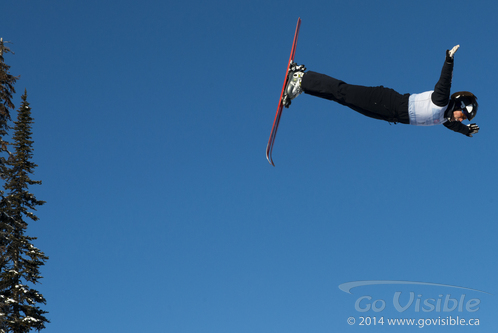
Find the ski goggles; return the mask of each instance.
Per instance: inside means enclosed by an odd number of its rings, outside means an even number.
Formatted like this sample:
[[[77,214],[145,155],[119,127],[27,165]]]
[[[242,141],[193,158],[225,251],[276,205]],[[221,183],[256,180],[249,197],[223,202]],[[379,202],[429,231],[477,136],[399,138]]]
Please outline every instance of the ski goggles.
[[[477,98],[471,93],[466,91],[460,91],[462,92],[457,92],[452,95],[451,98],[455,103],[453,110],[460,111],[465,115],[468,120],[472,120],[475,116],[478,108]]]
[[[472,119],[473,112],[474,106],[471,104],[465,104],[465,103],[462,99],[461,104],[461,110],[464,114],[467,120],[468,119]]]

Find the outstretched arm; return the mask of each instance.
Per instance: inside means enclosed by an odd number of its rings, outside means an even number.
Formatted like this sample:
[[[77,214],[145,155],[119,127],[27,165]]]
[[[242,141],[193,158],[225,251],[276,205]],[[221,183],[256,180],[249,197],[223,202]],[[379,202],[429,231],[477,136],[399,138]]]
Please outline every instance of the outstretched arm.
[[[441,107],[445,106],[449,103],[451,84],[454,60],[454,55],[458,49],[459,49],[460,45],[456,45],[450,50],[446,50],[446,57],[441,74],[440,80],[438,82],[435,87],[434,93],[432,95],[432,100],[434,104]],[[446,121],[443,125],[447,128],[459,133],[461,133],[469,137],[471,137],[479,131],[479,126],[474,123],[469,125],[465,125],[458,121]]]
[[[446,51],[446,58],[442,69],[440,78],[436,85],[433,93],[431,97],[433,103],[438,106],[443,107],[448,105],[450,97],[452,79],[454,62],[454,55],[460,46],[458,45],[449,50]]]
[[[456,121],[448,121],[442,124],[449,129],[456,132],[469,136],[470,133],[469,128],[469,127],[465,125],[460,122]]]
[[[472,135],[478,133],[480,129],[478,125],[474,123],[469,125],[465,125],[460,122],[456,121],[452,122],[448,121],[442,124],[447,128],[459,133],[461,133],[469,137],[470,137],[474,136]]]

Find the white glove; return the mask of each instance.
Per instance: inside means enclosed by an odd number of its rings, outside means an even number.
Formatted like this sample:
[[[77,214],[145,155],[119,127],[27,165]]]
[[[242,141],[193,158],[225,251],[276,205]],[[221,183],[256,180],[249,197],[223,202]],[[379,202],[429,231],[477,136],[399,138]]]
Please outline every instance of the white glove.
[[[460,45],[458,45],[454,46],[448,53],[448,56],[453,59],[453,57],[457,50],[459,49]]]

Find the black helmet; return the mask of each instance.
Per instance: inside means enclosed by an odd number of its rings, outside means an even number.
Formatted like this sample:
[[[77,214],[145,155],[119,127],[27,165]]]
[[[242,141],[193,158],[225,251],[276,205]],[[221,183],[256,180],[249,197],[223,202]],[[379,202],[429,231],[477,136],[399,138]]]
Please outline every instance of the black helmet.
[[[475,116],[478,108],[477,97],[470,92],[464,91],[454,93],[451,97],[451,99],[454,103],[454,110],[461,110],[465,115],[468,120],[472,120]]]

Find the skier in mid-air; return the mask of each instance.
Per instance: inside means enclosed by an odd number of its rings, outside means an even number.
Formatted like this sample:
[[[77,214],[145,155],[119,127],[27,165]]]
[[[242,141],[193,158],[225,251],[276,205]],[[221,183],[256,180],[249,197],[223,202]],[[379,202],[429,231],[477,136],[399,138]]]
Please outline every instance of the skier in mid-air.
[[[366,116],[394,123],[400,123],[421,126],[428,126],[441,124],[450,129],[470,137],[478,132],[479,128],[475,123],[466,126],[461,122],[466,119],[470,121],[475,117],[478,107],[477,98],[472,93],[464,91],[454,93],[450,96],[451,85],[454,62],[454,55],[460,46],[458,45],[446,51],[446,58],[442,69],[440,78],[433,91],[429,91],[417,94],[401,94],[392,89],[381,86],[375,87],[368,87],[348,84],[342,81],[326,75],[306,70],[304,66],[292,66],[285,92],[289,105],[291,100],[303,92],[307,94],[334,101],[350,108]]]

